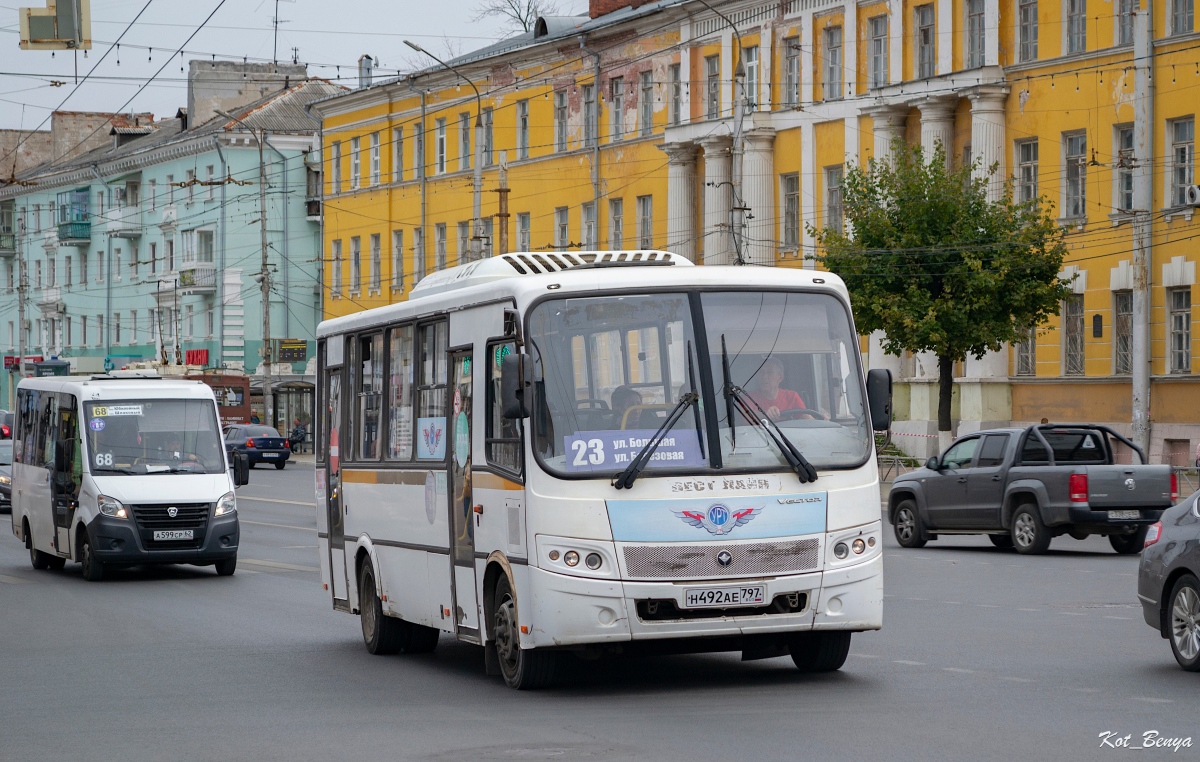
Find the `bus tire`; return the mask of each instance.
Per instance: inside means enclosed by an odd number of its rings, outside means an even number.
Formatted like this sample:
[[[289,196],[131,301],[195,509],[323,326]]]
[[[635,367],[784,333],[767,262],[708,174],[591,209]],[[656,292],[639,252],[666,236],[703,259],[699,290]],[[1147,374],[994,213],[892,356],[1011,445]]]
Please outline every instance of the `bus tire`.
[[[409,633],[407,643],[403,650],[405,654],[421,654],[433,652],[438,646],[441,631],[435,628],[411,623],[407,623]]]
[[[823,631],[817,632],[802,633],[794,638],[789,645],[790,654],[797,669],[806,673],[815,673],[837,671],[843,666],[848,655],[852,633],[847,631]]]
[[[26,547],[29,551],[31,566],[36,570],[44,570],[49,569],[52,556],[36,549],[34,543],[27,519],[24,523],[24,532]]]
[[[235,573],[237,561],[236,555],[230,558],[219,560],[214,564],[215,570],[218,576],[231,576]]]
[[[60,571],[64,569],[66,564],[67,559],[59,556],[50,556],[48,564],[48,569],[55,571]]]
[[[359,581],[360,603],[360,620],[365,644],[369,653],[376,655],[388,655],[400,652],[406,644],[408,632],[407,623],[402,620],[384,615],[371,564],[368,559],[362,564]]]
[[[82,575],[86,581],[97,582],[101,581],[104,576],[104,564],[98,560],[93,552],[89,537],[86,530],[80,531],[78,559],[81,565]]]
[[[509,687],[519,690],[532,690],[546,687],[553,681],[558,654],[551,651],[521,648],[518,612],[515,596],[507,576],[503,574],[497,579],[494,598],[495,607],[492,613],[492,638],[496,651],[502,676]]]

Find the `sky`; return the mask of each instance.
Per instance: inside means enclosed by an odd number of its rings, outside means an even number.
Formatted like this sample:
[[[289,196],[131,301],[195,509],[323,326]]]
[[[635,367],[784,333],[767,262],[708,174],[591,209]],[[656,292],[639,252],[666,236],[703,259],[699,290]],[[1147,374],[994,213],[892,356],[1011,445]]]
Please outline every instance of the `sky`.
[[[54,109],[86,111],[136,110],[170,118],[186,101],[186,61],[190,59],[272,61],[275,41],[272,22],[278,6],[278,61],[291,62],[294,48],[310,74],[354,86],[358,59],[364,53],[372,55],[384,75],[429,64],[402,43],[407,38],[436,54],[469,52],[510,34],[498,19],[473,20],[478,0],[224,0],[109,0],[91,0],[93,49],[82,53],[19,50],[18,0],[0,0],[0,129],[36,129]],[[566,13],[586,13],[587,0],[562,0],[559,4]],[[121,107],[165,62],[166,66],[128,106]],[[218,5],[219,9],[189,43],[183,44]],[[95,71],[74,93],[76,64],[80,81],[96,65]],[[184,44],[183,73],[178,55],[170,55]],[[45,0],[23,0],[26,6],[44,5]],[[112,45],[128,26],[118,48]],[[145,8],[131,28],[128,23]]]

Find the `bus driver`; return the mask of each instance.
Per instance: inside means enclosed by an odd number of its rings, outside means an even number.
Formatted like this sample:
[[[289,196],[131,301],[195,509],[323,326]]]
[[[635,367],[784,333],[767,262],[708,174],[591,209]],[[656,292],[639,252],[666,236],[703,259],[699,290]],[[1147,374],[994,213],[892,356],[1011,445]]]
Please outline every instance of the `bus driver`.
[[[750,396],[772,420],[778,420],[784,411],[806,409],[805,403],[797,392],[779,387],[785,376],[782,362],[777,358],[769,357],[764,361],[755,381],[755,387],[748,392]]]

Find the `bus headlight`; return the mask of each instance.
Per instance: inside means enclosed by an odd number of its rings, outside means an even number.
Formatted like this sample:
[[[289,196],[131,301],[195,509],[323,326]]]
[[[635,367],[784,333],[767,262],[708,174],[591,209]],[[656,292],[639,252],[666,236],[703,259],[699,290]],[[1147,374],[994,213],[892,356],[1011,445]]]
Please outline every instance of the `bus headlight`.
[[[125,506],[117,499],[103,495],[97,495],[97,507],[101,514],[116,518],[124,519],[128,518],[128,512]]]
[[[234,492],[228,492],[217,501],[214,516],[221,516],[236,513],[236,500]]]
[[[7,485],[11,485],[11,477],[4,475],[0,475],[0,484]]]

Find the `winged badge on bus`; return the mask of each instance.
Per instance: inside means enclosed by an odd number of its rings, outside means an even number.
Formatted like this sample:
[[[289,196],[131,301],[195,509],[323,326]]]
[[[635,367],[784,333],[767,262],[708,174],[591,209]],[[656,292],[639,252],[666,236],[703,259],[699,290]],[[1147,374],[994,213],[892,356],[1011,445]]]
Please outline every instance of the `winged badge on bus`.
[[[685,522],[693,526],[703,528],[712,534],[720,536],[727,535],[734,529],[747,523],[757,516],[762,511],[762,507],[749,507],[737,510],[733,510],[722,504],[718,503],[712,505],[703,513],[695,511],[672,511],[675,515]]]

